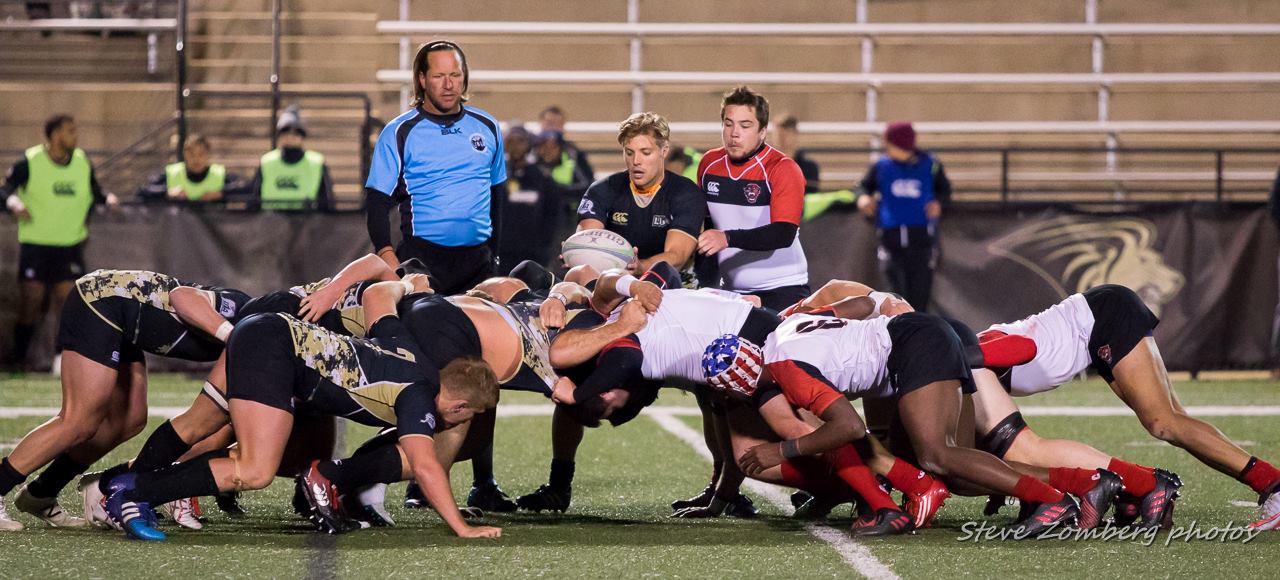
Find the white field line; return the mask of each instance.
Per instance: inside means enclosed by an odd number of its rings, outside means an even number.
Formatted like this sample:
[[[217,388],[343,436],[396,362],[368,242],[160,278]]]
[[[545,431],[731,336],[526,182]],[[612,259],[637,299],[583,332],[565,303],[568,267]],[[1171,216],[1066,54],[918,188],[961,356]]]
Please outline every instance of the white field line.
[[[1133,411],[1123,406],[1027,406],[1020,408],[1024,416],[1105,417],[1133,416]],[[1234,406],[1213,405],[1187,407],[1187,411],[1194,416],[1204,417],[1225,416],[1280,416],[1280,406]],[[544,404],[499,404],[498,417],[550,416],[554,405]],[[0,407],[0,418],[13,418],[34,416],[49,417],[58,413],[59,407],[18,406],[14,407]],[[653,406],[646,412],[680,416],[699,415],[699,408],[690,406]],[[148,413],[153,416],[172,417],[184,411],[186,407],[151,407]]]
[[[809,533],[829,544],[836,550],[844,561],[853,567],[856,572],[867,578],[883,580],[898,580],[899,576],[871,554],[867,547],[854,541],[846,532],[825,525],[809,524],[804,527]],[[701,456],[708,461],[712,459],[710,453],[706,448],[703,436],[675,417],[676,413],[667,412],[660,408],[652,408],[646,413],[664,429],[690,446]],[[744,485],[776,506],[785,510],[791,508],[788,492],[778,486],[748,479]],[[682,416],[690,414],[682,411],[690,408],[680,408]],[[698,409],[692,408],[695,413]]]

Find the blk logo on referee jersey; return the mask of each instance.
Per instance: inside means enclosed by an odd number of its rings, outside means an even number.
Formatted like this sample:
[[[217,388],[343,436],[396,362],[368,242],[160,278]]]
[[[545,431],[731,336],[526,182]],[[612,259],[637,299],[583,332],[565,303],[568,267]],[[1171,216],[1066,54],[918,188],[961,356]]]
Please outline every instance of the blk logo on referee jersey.
[[[477,133],[470,136],[470,142],[473,148],[478,152],[483,152],[487,149],[487,145],[482,135]]]
[[[461,127],[441,127],[441,135],[453,135],[461,133]]]

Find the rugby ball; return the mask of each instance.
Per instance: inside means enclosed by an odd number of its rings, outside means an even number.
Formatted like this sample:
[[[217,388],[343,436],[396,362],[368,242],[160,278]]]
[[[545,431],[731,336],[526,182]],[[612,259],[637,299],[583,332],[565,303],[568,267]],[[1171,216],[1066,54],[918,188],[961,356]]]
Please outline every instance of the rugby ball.
[[[575,233],[562,243],[562,256],[565,263],[570,268],[582,265],[589,265],[601,272],[615,268],[624,268],[636,258],[632,245],[618,233],[602,229],[590,229]]]

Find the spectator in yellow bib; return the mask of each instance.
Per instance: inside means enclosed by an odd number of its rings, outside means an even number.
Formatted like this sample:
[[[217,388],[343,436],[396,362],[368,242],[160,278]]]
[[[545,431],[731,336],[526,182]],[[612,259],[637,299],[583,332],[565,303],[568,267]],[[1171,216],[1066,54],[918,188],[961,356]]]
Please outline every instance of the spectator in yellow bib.
[[[46,143],[30,147],[9,171],[0,194],[5,200],[5,206],[17,218],[20,249],[18,267],[21,301],[15,331],[15,347],[11,358],[16,367],[25,367],[29,346],[46,308],[60,314],[65,299],[75,280],[86,272],[83,256],[89,212],[95,203],[104,203],[114,207],[120,202],[113,194],[103,192],[95,177],[92,165],[84,151],[77,147],[78,133],[75,121],[71,115],[52,116],[45,124]],[[58,365],[55,357],[54,370],[56,374]]]
[[[150,200],[166,200],[174,202],[200,203],[220,201],[224,198],[224,192],[237,189],[236,183],[239,179],[233,174],[229,174],[223,164],[211,163],[211,147],[207,138],[199,133],[188,136],[183,148],[183,161],[170,164],[139,191],[139,197]]]
[[[329,211],[333,210],[332,181],[323,155],[315,151],[309,151],[304,148],[304,142],[307,132],[297,105],[291,105],[281,116],[276,127],[278,147],[262,156],[253,184],[254,202],[250,206],[257,206],[263,209],[296,211],[311,210]]]

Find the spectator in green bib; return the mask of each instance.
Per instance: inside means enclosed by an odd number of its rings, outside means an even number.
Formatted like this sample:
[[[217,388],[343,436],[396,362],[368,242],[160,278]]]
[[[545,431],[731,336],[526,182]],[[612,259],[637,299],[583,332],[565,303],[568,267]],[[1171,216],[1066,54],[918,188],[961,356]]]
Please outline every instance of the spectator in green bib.
[[[224,192],[237,189],[236,183],[239,179],[233,174],[229,174],[223,164],[211,162],[211,147],[207,138],[199,133],[188,136],[183,148],[183,161],[170,164],[139,191],[139,197],[150,200],[166,200],[176,202],[201,203],[223,200]]]
[[[307,132],[297,105],[291,105],[281,116],[276,127],[278,147],[262,156],[253,184],[254,200],[250,205],[264,209],[297,211],[308,210],[332,211],[333,207],[332,182],[324,157],[321,153],[304,149],[304,142]]]
[[[697,170],[703,154],[695,148],[676,144],[672,144],[666,160],[666,166],[667,170],[682,176],[697,183]]]
[[[18,220],[20,304],[15,331],[15,347],[11,357],[15,367],[24,367],[32,339],[46,309],[60,313],[67,294],[76,279],[86,273],[83,256],[89,212],[94,204],[105,203],[113,207],[120,203],[113,194],[103,192],[95,177],[92,165],[84,151],[77,147],[78,131],[73,116],[60,114],[49,118],[44,129],[46,143],[30,147],[9,171],[0,194],[5,200],[5,206]],[[55,355],[53,370],[58,371],[58,360]]]

